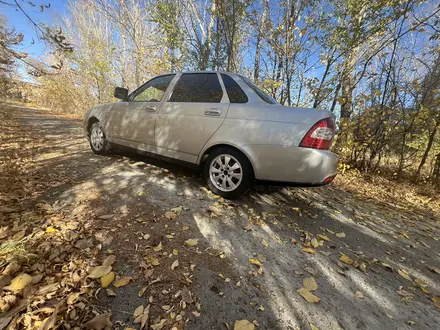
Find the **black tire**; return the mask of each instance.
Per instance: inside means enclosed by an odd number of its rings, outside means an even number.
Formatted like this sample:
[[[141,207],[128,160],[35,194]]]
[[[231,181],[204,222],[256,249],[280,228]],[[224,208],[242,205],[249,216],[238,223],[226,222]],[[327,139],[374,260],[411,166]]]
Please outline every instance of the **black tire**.
[[[105,132],[100,122],[95,122],[90,126],[89,131],[89,143],[92,150],[95,154],[102,155],[107,155],[111,153],[111,148],[110,144],[107,139],[106,136]],[[102,132],[103,142],[102,140],[102,145],[101,147],[92,141],[92,136],[93,132]]]
[[[224,147],[220,147],[211,151],[204,163],[204,176],[206,183],[212,192],[227,199],[232,199],[237,198],[244,194],[252,185],[254,180],[254,175],[252,166],[247,157],[241,152],[231,148]],[[217,184],[213,182],[213,178],[211,177],[210,168],[213,161],[223,155],[232,156],[229,164],[234,165],[237,160],[241,168],[242,175],[241,178],[241,182],[232,176],[238,173],[232,173],[240,170],[232,170],[232,168],[228,166],[230,170],[219,174],[218,175],[225,177],[226,173],[231,173],[228,178],[235,181],[231,182],[238,185],[234,190],[227,191],[219,189],[223,181],[222,177],[218,177]],[[229,185],[228,181],[226,182],[226,190],[234,187]],[[220,165],[217,163],[213,165]],[[213,174],[213,176],[217,174]]]

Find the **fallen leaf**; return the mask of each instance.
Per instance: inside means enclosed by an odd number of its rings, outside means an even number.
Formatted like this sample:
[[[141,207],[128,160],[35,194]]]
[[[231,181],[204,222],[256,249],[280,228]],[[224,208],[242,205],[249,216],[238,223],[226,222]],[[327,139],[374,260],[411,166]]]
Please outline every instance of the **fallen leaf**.
[[[147,262],[154,266],[156,266],[160,265],[160,262],[158,261],[159,260],[153,257],[148,257],[147,260]]]
[[[159,322],[155,324],[150,326],[152,330],[161,330],[165,324],[166,323],[166,319],[161,319],[161,321],[159,321]]]
[[[168,211],[168,212],[165,213],[165,217],[170,220],[173,220],[177,218],[177,214],[173,212]]]
[[[346,264],[351,265],[353,264],[354,260],[349,257],[350,256],[344,255],[340,255],[342,256],[338,259],[340,260]]]
[[[305,247],[307,248],[302,248],[302,251],[308,253],[315,254],[316,252],[317,251],[312,248]]]
[[[269,245],[266,240],[262,239],[261,244],[266,247],[270,246]]]
[[[328,236],[322,234],[318,234],[318,237],[325,241],[331,241]]]
[[[434,304],[434,306],[438,309],[440,309],[440,296],[436,296],[438,297],[433,297],[432,300]]]
[[[308,277],[303,279],[303,287],[309,291],[313,291],[318,289],[318,285],[313,277]]]
[[[185,241],[185,243],[186,245],[191,247],[197,245],[198,243],[198,239],[189,239]]]
[[[1,275],[0,278],[0,290],[4,287],[9,285],[11,283],[12,277],[9,275]]]
[[[319,243],[317,239],[315,238],[314,237],[311,241],[311,245],[315,248],[317,248],[319,245]]]
[[[148,287],[146,286],[142,288],[141,288],[138,293],[138,297],[142,297],[146,291]]]
[[[11,275],[11,276],[15,274],[21,267],[18,263],[14,261],[14,262],[9,263],[5,269],[3,270],[2,274],[5,275]]]
[[[345,233],[341,232],[342,233],[336,233],[335,235],[340,238],[345,238],[346,234],[345,236]]]
[[[13,291],[19,291],[23,289],[32,283],[32,276],[29,275],[25,273],[23,273],[13,278],[9,286],[4,288],[10,289]]]
[[[184,287],[181,291],[181,296],[184,301],[189,304],[193,303],[194,301],[191,293],[185,285]]]
[[[262,263],[257,259],[253,258],[249,258],[249,261],[250,263],[261,267],[262,265]]]
[[[158,252],[162,250],[163,249],[161,241],[156,247],[153,247],[153,250],[156,252]]]
[[[172,263],[171,268],[172,271],[179,266],[179,264],[178,260],[176,260]]]
[[[363,292],[357,291],[355,294],[356,297],[362,299],[364,298],[364,295],[361,293]]]
[[[136,319],[136,318],[144,313],[144,307],[145,306],[142,305],[138,306],[135,310],[133,314],[133,318]]]
[[[314,323],[309,323],[311,330],[318,330],[320,329],[313,324]]]
[[[173,255],[177,256],[179,253],[180,252],[176,249],[173,249]]]
[[[115,272],[112,272],[112,271],[100,278],[100,280],[102,288],[106,288],[107,287],[112,283],[115,278]]]
[[[107,296],[110,297],[116,297],[116,293],[111,289],[107,288],[106,291]]]
[[[310,291],[304,288],[301,288],[296,291],[304,298],[304,299],[310,303],[318,303],[320,300],[321,299],[310,292]]]
[[[411,325],[411,326],[416,324],[416,322],[410,320],[406,323],[409,325]]]
[[[96,316],[91,320],[85,324],[86,328],[89,329],[94,330],[98,330],[111,329],[113,325],[111,321],[110,320],[110,315],[106,314],[102,314]]]
[[[47,226],[46,232],[49,233],[53,233],[58,232],[58,229],[55,228],[51,226],[49,226],[48,228]]]
[[[408,273],[404,270],[398,269],[397,272],[399,275],[406,279],[410,281],[412,281],[412,279]]]
[[[434,273],[440,274],[440,269],[436,267],[429,267],[428,265],[428,269],[429,268],[431,272],[436,272]]]
[[[105,266],[112,266],[113,264],[116,260],[116,256],[115,255],[111,255],[109,256],[104,260],[102,265]]]
[[[190,227],[188,226],[184,226],[181,228],[185,231],[189,230]]]
[[[116,280],[113,284],[114,287],[119,288],[117,287],[122,287],[128,284],[132,279],[132,277],[126,276],[125,276]]]
[[[88,277],[91,278],[95,279],[103,277],[103,276],[108,274],[112,269],[112,267],[110,266],[96,266],[98,267],[94,267],[89,270],[89,274]]]
[[[255,325],[247,320],[236,320],[234,324],[234,330],[253,330],[255,329]]]

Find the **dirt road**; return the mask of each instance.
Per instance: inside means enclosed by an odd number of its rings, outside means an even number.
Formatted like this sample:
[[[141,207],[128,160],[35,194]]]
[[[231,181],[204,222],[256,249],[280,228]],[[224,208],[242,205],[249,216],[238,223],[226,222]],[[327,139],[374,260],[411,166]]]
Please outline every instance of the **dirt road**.
[[[175,303],[175,293],[185,287],[192,295],[183,299],[189,306],[183,314],[183,329],[234,329],[234,321],[245,319],[258,325],[257,329],[311,329],[313,325],[320,329],[440,329],[440,311],[435,307],[432,298],[440,295],[440,220],[437,215],[421,209],[406,210],[392,201],[385,203],[368,199],[354,192],[345,191],[337,185],[322,188],[300,189],[257,187],[240,199],[232,202],[217,198],[205,189],[198,174],[190,170],[136,155],[102,157],[92,154],[84,137],[80,122],[49,114],[45,111],[2,105],[0,111],[18,120],[16,130],[27,136],[33,155],[26,169],[32,183],[23,188],[34,192],[27,194],[26,201],[29,205],[43,202],[72,216],[79,214],[87,215],[89,229],[100,244],[104,253],[116,255],[118,274],[132,277],[128,285],[113,289],[116,297],[109,296],[102,291],[94,302],[96,308],[111,311],[114,328],[140,327],[131,323],[136,307],[149,301],[152,326],[167,317],[176,319],[184,306]],[[149,281],[144,296],[139,294],[148,276],[157,278],[157,282]],[[40,141],[40,147],[31,147],[34,139]],[[25,148],[27,144],[20,144],[15,148]],[[304,286],[310,290],[298,292]]]

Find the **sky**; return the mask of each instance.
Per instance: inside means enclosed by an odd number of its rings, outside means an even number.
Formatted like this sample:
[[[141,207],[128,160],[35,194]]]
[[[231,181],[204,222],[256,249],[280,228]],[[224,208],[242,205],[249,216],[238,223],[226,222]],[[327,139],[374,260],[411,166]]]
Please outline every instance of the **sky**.
[[[29,54],[29,57],[38,57],[44,54],[47,50],[45,43],[38,38],[35,28],[31,22],[26,18],[24,14],[15,7],[10,7],[0,2],[0,14],[6,17],[10,27],[14,27],[17,32],[23,33],[24,37],[23,44],[16,48],[17,51],[25,52]],[[18,2],[26,12],[36,23],[45,22],[53,22],[58,18],[66,15],[68,12],[67,6],[68,0],[36,0],[30,1],[36,5],[35,7],[31,6],[28,1],[18,0]],[[28,80],[32,80],[26,72],[24,64],[19,64],[19,74],[23,75]],[[46,5],[50,3],[50,8],[46,9],[46,7],[43,12],[40,12],[40,5]],[[11,4],[15,1],[13,0],[5,0]],[[33,40],[35,44],[31,44]]]

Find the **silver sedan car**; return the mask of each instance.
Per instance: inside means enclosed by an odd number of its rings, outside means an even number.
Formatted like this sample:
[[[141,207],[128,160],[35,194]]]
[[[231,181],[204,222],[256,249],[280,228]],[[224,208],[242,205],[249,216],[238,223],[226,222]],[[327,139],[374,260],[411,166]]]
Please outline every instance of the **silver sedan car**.
[[[85,114],[84,127],[93,152],[104,155],[110,153],[115,146],[124,146],[143,152],[195,165],[203,169],[205,180],[211,191],[226,198],[235,198],[243,194],[257,179],[286,185],[307,186],[318,186],[330,183],[337,174],[338,156],[329,151],[335,130],[334,116],[330,111],[282,106],[247,78],[230,72],[181,72],[159,76],[150,80],[130,94],[123,88],[115,88],[115,96],[120,102],[98,105]]]

